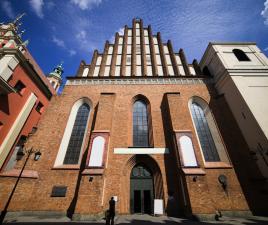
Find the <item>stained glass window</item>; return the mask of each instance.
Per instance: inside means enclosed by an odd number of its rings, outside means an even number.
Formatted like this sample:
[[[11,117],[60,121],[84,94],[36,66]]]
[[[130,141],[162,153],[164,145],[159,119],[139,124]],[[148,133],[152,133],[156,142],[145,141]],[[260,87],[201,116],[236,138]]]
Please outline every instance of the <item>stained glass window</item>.
[[[147,107],[146,103],[140,100],[139,100],[135,102],[133,106],[133,146],[136,147],[147,147],[149,146],[148,123],[148,118],[147,111]]]
[[[79,160],[80,153],[83,141],[88,119],[90,109],[88,105],[85,103],[79,107],[76,117],[74,125],[72,131],[68,146],[64,160],[64,164],[77,164]]]
[[[194,122],[194,124],[196,128],[198,136],[201,146],[205,160],[205,161],[212,162],[220,161],[220,160],[216,147],[209,128],[207,120],[205,116],[204,111],[200,105],[196,103],[192,103],[191,106],[191,111]]]

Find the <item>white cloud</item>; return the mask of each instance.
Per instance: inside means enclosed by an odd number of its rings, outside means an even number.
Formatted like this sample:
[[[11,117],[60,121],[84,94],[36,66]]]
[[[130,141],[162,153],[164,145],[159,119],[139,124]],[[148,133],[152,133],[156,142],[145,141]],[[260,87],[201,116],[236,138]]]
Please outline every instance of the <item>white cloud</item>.
[[[81,40],[85,40],[86,38],[86,31],[85,30],[81,30],[76,36],[77,39]]]
[[[117,31],[115,32],[118,32],[120,36],[124,35],[124,28],[121,28]],[[109,42],[112,43],[113,43],[115,39],[115,35],[114,35],[110,37]]]
[[[268,47],[267,46],[264,50],[264,51],[268,51]]]
[[[56,6],[52,9],[53,17],[46,17],[46,20],[50,28],[51,42],[53,36],[64,41],[65,46],[65,50],[67,55],[71,56],[84,54],[95,49],[97,41],[94,41],[96,30],[92,30],[92,23],[90,19],[86,15],[88,11],[81,12],[80,8],[73,5],[75,4],[71,4],[70,1],[67,4],[63,1],[56,2]],[[47,5],[47,1],[43,1],[45,2],[44,10],[48,10]]]
[[[264,4],[264,9],[261,13],[261,14],[264,18],[265,19],[264,24],[267,25],[268,25],[268,0],[266,0]]]
[[[44,18],[43,9],[44,4],[43,0],[30,0],[29,2],[31,7],[32,7],[33,10],[39,18]]]
[[[89,38],[87,36],[87,31],[85,30],[81,30],[75,35],[77,36],[75,36],[81,48],[83,48],[91,46],[90,41],[89,43]]]
[[[58,37],[53,36],[52,38],[52,42],[56,44],[56,45],[60,47],[65,48],[65,44],[63,40],[56,38]]]
[[[124,35],[124,28],[120,28],[117,32],[120,34],[118,35]]]
[[[5,1],[1,1],[1,7],[6,14],[10,19],[14,19],[15,15],[15,14],[12,7],[11,3],[9,1],[3,0]]]
[[[89,33],[89,29],[85,27],[81,24],[77,27],[75,28],[78,29],[73,31],[76,32],[77,32],[75,36],[76,40],[77,40],[76,42],[78,45],[79,49],[83,51],[94,50],[96,48],[95,44],[91,42],[88,33]],[[79,31],[76,30],[80,29],[79,30]]]
[[[103,1],[101,0],[71,0],[71,4],[72,3],[76,5],[81,9],[83,10],[90,9],[95,5],[97,6]]]
[[[72,56],[76,55],[78,53],[74,50],[72,49],[70,50],[69,51],[69,55]]]
[[[65,42],[61,39],[60,39],[55,36],[52,37],[52,42],[54,43],[59,47],[63,49],[68,51],[69,55],[69,56],[73,56],[77,54],[77,53],[76,51],[72,49],[68,49],[66,46]]]

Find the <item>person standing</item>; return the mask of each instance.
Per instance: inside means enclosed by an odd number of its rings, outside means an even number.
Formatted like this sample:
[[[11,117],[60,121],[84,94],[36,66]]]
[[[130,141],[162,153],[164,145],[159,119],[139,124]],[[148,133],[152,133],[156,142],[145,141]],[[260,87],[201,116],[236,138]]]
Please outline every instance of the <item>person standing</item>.
[[[110,225],[114,225],[115,210],[115,202],[114,197],[111,197],[111,200],[109,202],[109,223]]]

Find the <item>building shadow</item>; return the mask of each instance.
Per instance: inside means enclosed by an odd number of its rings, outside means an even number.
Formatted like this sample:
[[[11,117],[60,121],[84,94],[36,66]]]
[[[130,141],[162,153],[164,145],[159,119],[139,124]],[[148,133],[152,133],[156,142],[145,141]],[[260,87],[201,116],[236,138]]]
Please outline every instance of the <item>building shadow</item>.
[[[186,208],[183,199],[188,200],[186,196],[188,196],[187,189],[183,187],[185,191],[185,196],[183,196],[182,186],[184,186],[185,181],[185,177],[181,174],[182,172],[179,167],[180,167],[179,162],[180,162],[178,152],[176,146],[174,134],[171,120],[169,107],[166,93],[162,98],[161,107],[162,121],[166,146],[169,150],[169,154],[164,155],[165,166],[167,186],[168,192],[168,198],[166,206],[166,212],[167,216],[179,217],[184,216],[190,214]]]
[[[260,225],[265,225],[268,223],[268,219],[266,218],[256,217],[240,219],[238,218],[231,218],[227,217],[225,220],[219,221],[205,221],[201,222],[188,219],[180,218],[168,217],[162,218],[154,217],[152,216],[151,218],[147,219],[130,218],[123,218],[123,219],[119,216],[115,221],[114,225],[161,225],[159,224],[168,225],[209,225],[213,224],[224,225],[230,224],[251,225],[257,224]],[[60,225],[72,224],[77,225],[96,225],[105,224],[104,220],[93,222],[95,221],[84,221],[78,222],[80,221],[60,222],[18,222],[14,220],[4,224],[14,225],[18,224],[23,225],[31,225],[35,224],[44,225],[53,225],[51,224]]]
[[[97,104],[94,109],[93,119],[92,122],[89,139],[87,140],[89,140],[87,144],[86,150],[84,151],[80,165],[79,172],[75,188],[75,190],[73,198],[67,210],[67,217],[72,218],[73,215],[75,211],[76,204],[77,204],[80,187],[82,178],[82,173],[85,168],[88,151],[90,143],[92,131],[94,130],[96,120],[98,109],[99,104]]]

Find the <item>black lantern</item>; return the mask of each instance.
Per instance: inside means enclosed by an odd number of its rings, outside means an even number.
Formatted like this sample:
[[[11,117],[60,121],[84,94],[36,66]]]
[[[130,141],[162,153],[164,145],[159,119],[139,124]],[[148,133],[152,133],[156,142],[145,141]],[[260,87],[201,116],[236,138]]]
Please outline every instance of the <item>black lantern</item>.
[[[37,161],[40,159],[41,155],[41,153],[39,149],[37,152],[35,152],[34,160]]]

